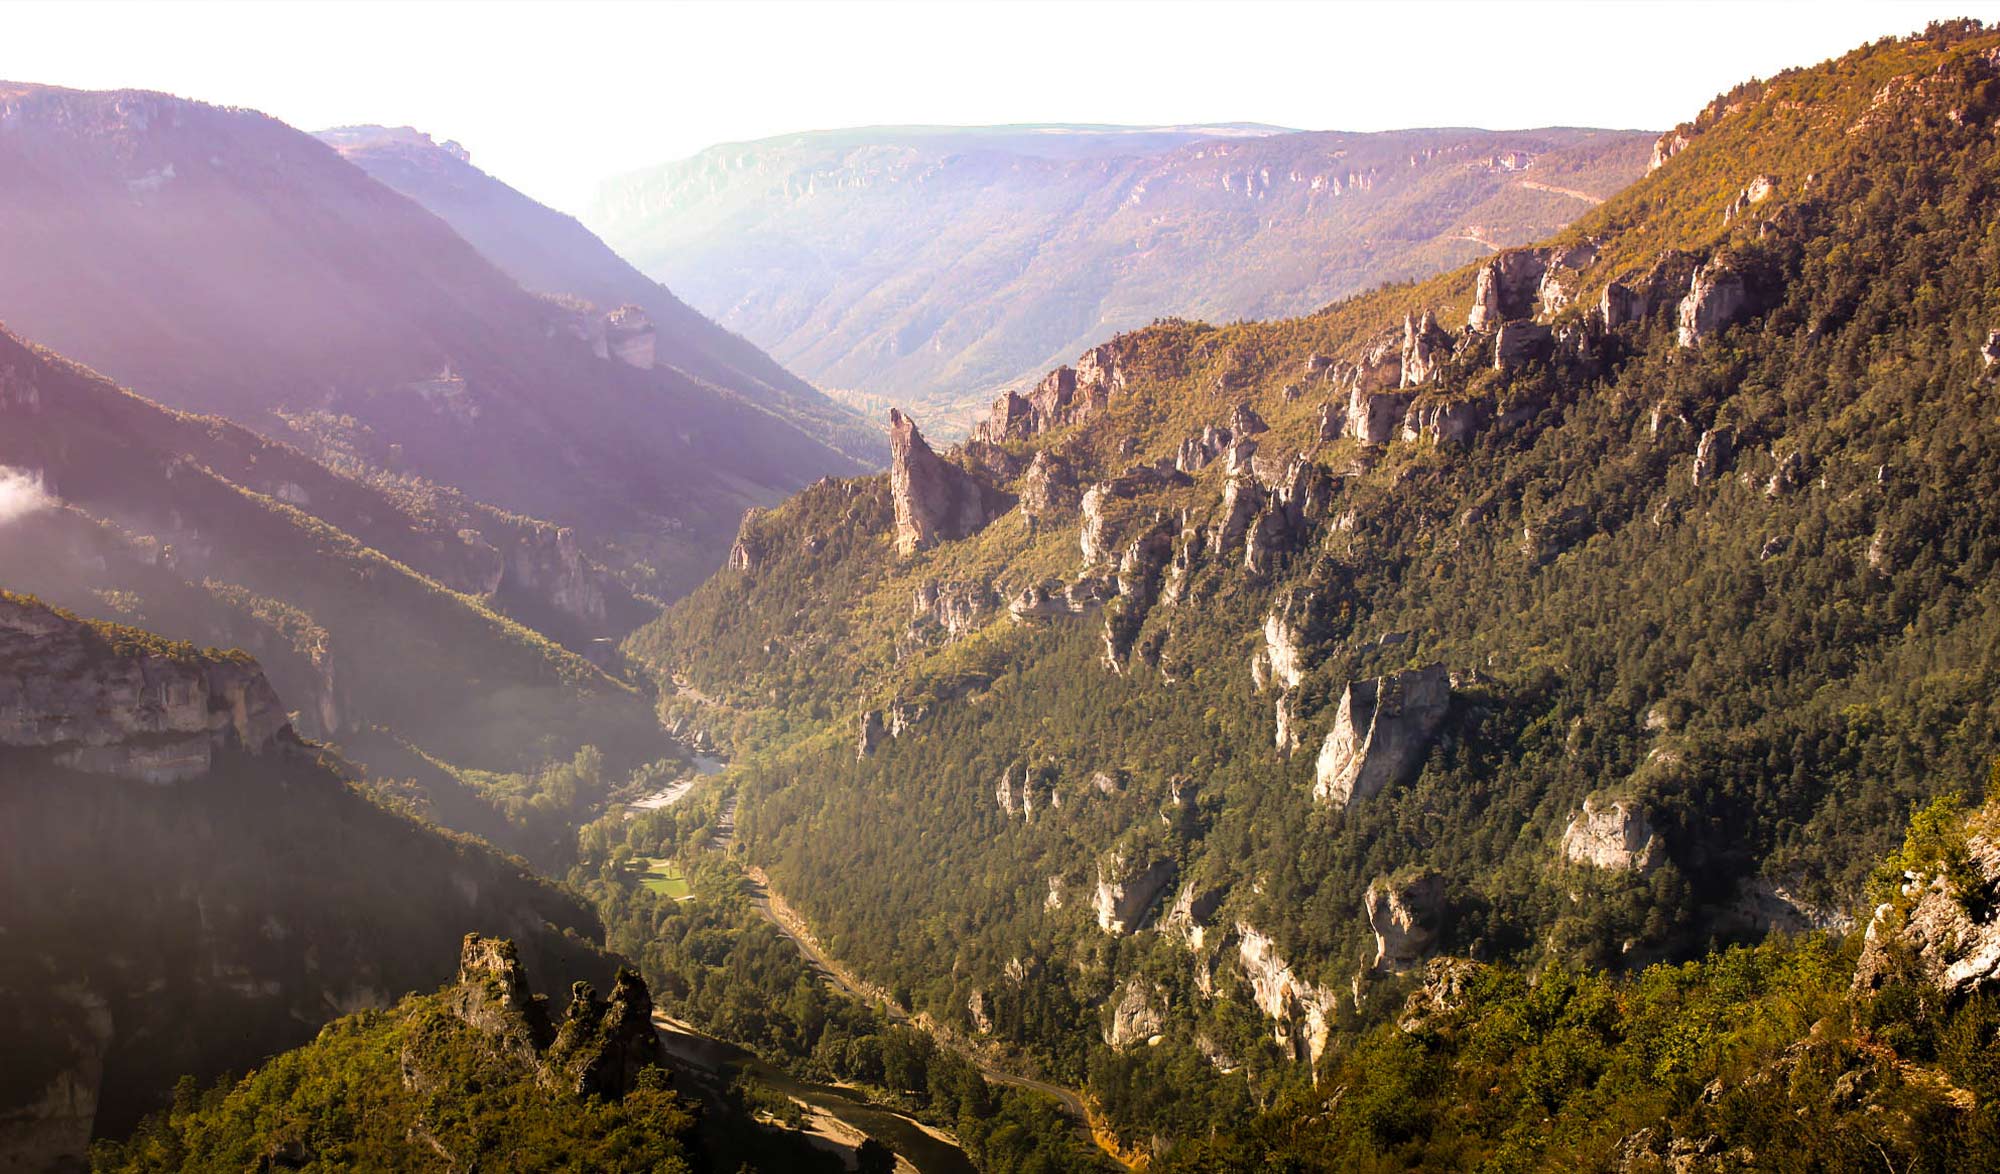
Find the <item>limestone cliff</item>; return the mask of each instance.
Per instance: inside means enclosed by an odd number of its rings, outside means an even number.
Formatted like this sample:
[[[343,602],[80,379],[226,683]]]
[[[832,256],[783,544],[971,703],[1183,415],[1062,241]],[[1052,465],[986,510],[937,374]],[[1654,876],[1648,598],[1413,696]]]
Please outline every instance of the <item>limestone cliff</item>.
[[[128,629],[88,623],[24,597],[0,593],[0,746],[46,749],[60,766],[154,783],[180,782],[206,774],[217,751],[236,749],[263,754],[291,735],[286,711],[254,660],[240,654],[203,652]]]
[[[890,410],[891,471],[890,481],[895,520],[895,539],[898,552],[905,557],[947,540],[966,537],[982,528],[1002,508],[997,494],[961,467],[938,456],[927,443],[913,420],[898,409]]]
[[[1379,678],[1352,681],[1342,695],[1333,728],[1326,736],[1316,764],[1314,797],[1343,807],[1370,797],[1415,772],[1449,709],[1450,681],[1444,666],[1435,664]]]

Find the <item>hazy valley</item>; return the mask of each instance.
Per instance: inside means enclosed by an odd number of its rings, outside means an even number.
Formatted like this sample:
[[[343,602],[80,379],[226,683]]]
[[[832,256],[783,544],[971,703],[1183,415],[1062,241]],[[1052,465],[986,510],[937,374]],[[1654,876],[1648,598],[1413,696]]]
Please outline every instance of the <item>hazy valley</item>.
[[[259,112],[154,93],[0,83],[0,1034],[0,1171],[468,1169],[685,1171],[1976,1170],[2000,1166],[2000,514],[2000,31],[1956,20],[1732,87],[1665,130],[1297,132],[1260,124],[867,128],[732,143],[607,183],[582,223],[486,172],[440,127],[350,125],[309,135]]]

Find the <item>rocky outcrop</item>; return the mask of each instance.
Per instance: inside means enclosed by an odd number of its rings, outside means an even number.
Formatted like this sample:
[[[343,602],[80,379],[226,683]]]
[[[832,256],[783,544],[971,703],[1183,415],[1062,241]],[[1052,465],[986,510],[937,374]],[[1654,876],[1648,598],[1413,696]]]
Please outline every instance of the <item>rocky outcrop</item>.
[[[1670,305],[1677,305],[1691,285],[1699,260],[1694,254],[1677,251],[1663,252],[1644,272],[1627,274],[1607,283],[1600,297],[1599,315],[1605,328],[1615,328],[1648,318],[1654,312]]]
[[[1094,903],[1099,929],[1113,936],[1123,936],[1138,929],[1155,902],[1174,878],[1175,861],[1165,853],[1119,849],[1098,865]]]
[[[1235,928],[1238,941],[1238,959],[1252,989],[1254,1004],[1275,1023],[1274,1040],[1296,1058],[1316,1063],[1325,1049],[1329,1037],[1330,1025],[1337,1003],[1334,993],[1301,980],[1277,951],[1273,940],[1253,927],[1239,922]]]
[[[1078,508],[1079,502],[1078,484],[1074,470],[1067,460],[1043,448],[1036,452],[1018,486],[1020,507],[1024,515],[1036,520]]]
[[[1775,181],[1768,175],[1758,175],[1743,189],[1724,210],[1724,224],[1729,223],[1749,209],[1769,198],[1775,192]]]
[[[571,1002],[544,1059],[544,1080],[579,1096],[618,1099],[638,1086],[640,1072],[664,1064],[664,1050],[652,1022],[653,1005],[645,982],[631,970],[619,969],[609,999],[599,1001],[589,983],[579,982],[573,986]]]
[[[913,625],[935,624],[949,637],[957,637],[978,628],[995,608],[995,596],[990,584],[965,580],[938,581],[926,580],[914,590],[912,602]]]
[[[1735,433],[1729,428],[1718,428],[1704,431],[1700,438],[1691,471],[1691,482],[1697,487],[1710,483],[1728,466],[1734,454]]]
[[[521,594],[542,602],[572,618],[600,628],[607,621],[607,572],[584,556],[572,529],[538,524],[524,533],[511,549],[499,586],[500,592]]]
[[[1491,413],[1486,402],[1474,399],[1460,399],[1449,401],[1435,400],[1413,404],[1406,413],[1402,425],[1403,439],[1411,441],[1426,439],[1435,444],[1467,445],[1489,420]]]
[[[765,554],[762,541],[758,533],[756,523],[763,511],[754,507],[746,510],[739,524],[738,536],[728,555],[727,564],[731,570],[746,574],[755,571],[761,563]]]
[[[2000,983],[2000,885],[2000,842],[1977,830],[1966,836],[1962,860],[1956,864],[1936,862],[1918,871],[1905,871],[1898,898],[1877,908],[1870,920],[1854,984],[1857,990],[1873,990],[1900,979],[1915,979],[1957,997]],[[1901,963],[1907,960],[1916,974],[1904,975]]]
[[[1692,127],[1686,126],[1664,133],[1657,139],[1647,169],[1648,175],[1657,170],[1691,144],[1695,132]]]
[[[1586,799],[1581,810],[1567,825],[1562,840],[1562,855],[1571,862],[1607,870],[1649,872],[1664,861],[1664,845],[1636,803],[1626,800],[1603,803],[1593,797]]]
[[[1509,321],[1499,325],[1494,334],[1493,369],[1502,372],[1510,371],[1529,362],[1545,359],[1553,349],[1554,337],[1551,326],[1530,321]]]
[[[1418,768],[1448,710],[1450,698],[1449,678],[1444,666],[1436,664],[1387,676],[1351,682],[1343,693],[1333,727],[1321,747],[1315,770],[1314,798],[1344,807],[1371,797],[1393,783],[1400,782]]]
[[[1286,590],[1266,617],[1263,628],[1264,644],[1262,659],[1270,682],[1283,689],[1295,688],[1304,677],[1310,659],[1325,636],[1326,617],[1320,596],[1308,588],[1294,587]]]
[[[1060,793],[1054,785],[1055,781],[1047,767],[1031,767],[1024,764],[1016,763],[1003,770],[995,791],[996,801],[1002,812],[1010,818],[1031,819],[1038,804],[1047,807],[1061,807]]]
[[[1075,367],[1061,366],[1045,375],[1025,396],[1015,391],[1004,392],[994,403],[987,418],[974,426],[974,439],[994,443],[1023,439],[1052,429],[1084,421],[1107,406],[1112,396],[1124,389],[1126,380],[1113,347],[1106,343],[1080,356]]]
[[[473,1028],[495,1039],[504,1051],[529,1064],[537,1063],[541,1051],[555,1039],[544,1005],[534,997],[513,941],[468,933],[462,942],[460,964],[456,982],[445,998],[452,1013]]]
[[[1339,439],[1343,434],[1347,418],[1346,413],[1337,408],[1335,404],[1329,402],[1321,405],[1316,421],[1316,434],[1319,440],[1328,442]]]
[[[240,653],[203,652],[128,629],[87,623],[26,598],[0,593],[0,746],[45,749],[58,764],[77,770],[156,783],[181,782],[207,773],[216,754],[229,749],[263,754],[292,737],[286,710],[255,661]]]
[[[1687,294],[1678,308],[1678,342],[1681,347],[1694,347],[1714,332],[1744,317],[1751,308],[1749,293],[1742,276],[1725,260],[1715,259],[1695,271]]]
[[[1112,1006],[1102,1034],[1105,1043],[1115,1049],[1122,1050],[1135,1044],[1157,1042],[1165,1027],[1165,1012],[1169,1002],[1168,992],[1157,984],[1135,977],[1126,982],[1117,1002]]]
[[[463,940],[458,980],[443,996],[452,1014],[491,1041],[499,1050],[535,1073],[540,1082],[579,1095],[617,1100],[637,1086],[640,1071],[664,1063],[664,1052],[652,1023],[653,1004],[643,980],[627,969],[618,971],[609,1000],[599,1000],[588,981],[573,984],[571,1001],[560,1025],[551,1025],[544,1002],[532,993],[513,942],[472,933]],[[403,1053],[404,1082],[421,1089],[427,1082],[424,1054],[414,1040]]]
[[[1350,393],[1346,417],[1345,434],[1366,444],[1379,446],[1388,444],[1397,434],[1415,396],[1414,392],[1368,391],[1357,385]]]
[[[1401,387],[1413,387],[1433,381],[1453,355],[1453,339],[1438,323],[1433,313],[1427,310],[1419,318],[1405,317],[1401,361]]]
[[[605,316],[603,337],[606,356],[642,370],[649,370],[656,365],[657,331],[644,310],[628,303]]]
[[[1240,437],[1254,436],[1269,431],[1268,426],[1258,413],[1247,403],[1240,403],[1233,409],[1229,428],[1232,433]]]
[[[1009,617],[1019,623],[1085,614],[1102,606],[1104,602],[1115,596],[1115,588],[1109,580],[1100,576],[1084,576],[1066,585],[1057,580],[1050,580],[1024,588],[1008,605]]]
[[[1221,889],[1203,887],[1191,880],[1182,885],[1163,923],[1167,931],[1182,936],[1191,950],[1199,951],[1203,946],[1207,930],[1225,895]]]
[[[1472,330],[1491,330],[1508,321],[1532,317],[1536,311],[1539,288],[1548,266],[1549,255],[1547,249],[1511,249],[1498,254],[1481,267],[1477,275],[1473,303],[1466,322]]]
[[[898,409],[890,409],[891,482],[896,548],[903,557],[936,546],[941,541],[966,537],[980,530],[999,510],[992,491],[959,466],[935,455],[912,420]]]
[[[878,748],[886,734],[881,711],[871,710],[863,713],[860,720],[857,738],[856,759],[868,758]]]
[[[1375,970],[1401,973],[1423,959],[1437,941],[1444,900],[1444,879],[1435,873],[1426,872],[1402,880],[1380,879],[1369,886],[1364,899],[1365,911],[1375,938],[1375,954],[1370,966]]]

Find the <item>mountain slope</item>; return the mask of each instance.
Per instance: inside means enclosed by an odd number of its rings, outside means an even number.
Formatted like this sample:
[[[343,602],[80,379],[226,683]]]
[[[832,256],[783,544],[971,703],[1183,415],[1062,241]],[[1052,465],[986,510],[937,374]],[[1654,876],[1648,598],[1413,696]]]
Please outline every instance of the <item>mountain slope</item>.
[[[576,528],[590,550],[653,591],[674,593],[712,567],[741,510],[855,463],[749,403],[652,361],[641,322],[615,324],[627,346],[611,356],[600,320],[523,291],[436,218],[306,135],[258,114],[139,92],[89,93],[9,83],[0,95],[0,321],[151,396],[295,438],[316,455],[382,478],[414,476],[504,508]]]
[[[884,128],[822,132],[727,146],[607,184],[589,221],[622,254],[823,387],[851,389],[926,408],[926,416],[956,435],[965,408],[1113,333],[1168,314],[1230,319],[1302,313],[1370,285],[1419,277],[1553,231],[1639,175],[1651,137],[1629,132],[1422,130],[1381,134],[1269,133],[1273,128]]]
[[[455,143],[440,144],[412,129],[365,126],[326,130],[316,136],[378,181],[423,205],[526,290],[582,298],[602,314],[626,305],[640,306],[658,334],[657,350],[663,362],[769,408],[848,455],[871,464],[879,463],[880,437],[872,427],[830,401],[739,336],[726,332],[630,265],[574,219],[538,203],[478,169]]]
[[[163,640],[136,629],[85,622],[20,596],[2,595],[0,607],[0,919],[9,947],[0,953],[0,1022],[10,1057],[0,1091],[0,1148],[14,1168],[33,1170],[62,1154],[78,1155],[87,1137],[122,1134],[143,1113],[160,1107],[181,1075],[208,1080],[311,1038],[324,1021],[448,979],[453,944],[469,930],[511,936],[539,974],[606,982],[612,968],[593,912],[489,848],[383,809],[352,786],[334,761],[292,735],[281,702],[250,658]]]
[[[0,584],[91,613],[110,613],[184,639],[256,650],[311,737],[337,740],[386,777],[409,777],[409,747],[454,765],[500,771],[530,771],[591,742],[624,767],[670,752],[640,692],[507,614],[569,636],[582,647],[636,624],[648,612],[577,552],[568,534],[443,494],[395,493],[330,472],[298,452],[215,418],[174,413],[0,331],[0,480],[12,488],[0,513]],[[426,769],[436,817],[516,847],[536,849],[479,797]]]
[[[1268,1137],[1315,1113],[1378,1113],[1352,1144],[1392,1166],[1473,1168],[1508,1145],[1518,1167],[1574,1168],[1536,1121],[1567,1104],[1584,1134],[1626,1123],[1592,1115],[1596,1059],[1545,1069],[1519,1113],[1476,1120],[1435,1151],[1398,1110],[1439,1074],[1425,1057],[1349,1050],[1400,1003],[1425,959],[1447,953],[1516,968],[1631,967],[1778,930],[1845,932],[1869,909],[1868,872],[1895,847],[1911,807],[1982,782],[2000,746],[1998,630],[2000,436],[1993,407],[2000,258],[1985,235],[2000,186],[2000,33],[1958,23],[1735,90],[1657,143],[1654,172],[1545,244],[1297,319],[1221,327],[1176,320],[1117,337],[992,410],[983,439],[940,456],[903,420],[890,476],[819,485],[746,523],[731,567],[628,642],[660,675],[670,711],[738,743],[738,836],[841,959],[945,1025],[1032,1053],[1062,1078],[1091,1084],[1123,1141],[1156,1149],[1237,1127],[1247,1095],[1292,1097]],[[1602,1157],[1628,1139],[1594,1132],[1587,1152]]]

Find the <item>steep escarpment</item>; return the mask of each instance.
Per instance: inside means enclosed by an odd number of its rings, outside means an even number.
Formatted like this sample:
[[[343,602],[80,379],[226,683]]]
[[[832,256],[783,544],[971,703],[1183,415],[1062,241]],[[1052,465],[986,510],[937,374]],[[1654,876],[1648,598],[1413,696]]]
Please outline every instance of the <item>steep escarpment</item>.
[[[1203,1136],[1243,1072],[1268,1090],[1324,1026],[1385,1017],[1437,954],[1525,967],[1631,968],[1779,926],[1839,926],[1916,803],[1983,777],[1995,753],[1995,516],[1986,501],[2000,480],[1987,340],[2000,322],[2000,269],[1978,230],[1993,210],[2000,34],[1954,24],[1726,94],[1664,166],[1558,236],[1420,284],[1387,288],[1302,319],[1228,326],[1169,321],[1101,343],[1111,391],[1077,412],[1079,381],[1055,375],[1047,413],[1002,400],[981,439],[939,457],[1021,503],[964,537],[901,557],[885,479],[827,483],[757,517],[758,569],[723,573],[628,643],[629,651],[702,694],[757,763],[741,772],[739,837],[849,965],[960,1025],[970,992],[1039,1059],[1120,1105],[1126,1140]],[[945,637],[907,640],[911,596],[926,581],[986,584],[1010,606]],[[1101,1037],[1136,976],[1168,985],[1159,1047],[1111,1051]],[[857,758],[850,735],[865,713],[923,715]],[[1144,1096],[1169,1066],[1207,1091],[1169,1107]],[[1330,1027],[1318,1073],[1373,1071]],[[1209,896],[1207,910],[1146,921],[1179,885]],[[1046,960],[1033,989],[1005,981],[1009,959]],[[1032,819],[994,788],[1032,776]],[[1552,1084],[1533,1119],[1588,1081]]]
[[[91,615],[106,615],[196,643],[245,648],[259,657],[304,736],[340,742],[363,764],[406,778],[409,747],[453,767],[528,772],[594,744],[620,769],[671,753],[638,689],[608,673],[622,670],[607,640],[640,620],[649,610],[586,553],[574,533],[492,509],[448,493],[394,492],[334,472],[298,452],[217,419],[174,413],[0,332],[0,468],[35,492],[0,522],[0,584]],[[505,841],[506,823],[445,774],[427,778],[436,818]]]
[[[589,221],[624,255],[821,386],[861,390],[918,412],[941,436],[960,436],[993,390],[1013,386],[1029,399],[1038,374],[1108,336],[1166,314],[1225,320],[1304,313],[1379,282],[1420,278],[1555,231],[1642,174],[1651,137],[1640,132],[1557,129],[1511,132],[1447,129],[1358,134],[1238,126],[1151,128],[1030,126],[875,128],[819,132],[724,146],[607,184]]]
[[[275,695],[253,661],[239,653],[204,652],[128,628],[91,624],[11,595],[0,602],[0,894],[0,919],[9,947],[0,958],[0,1006],[11,1055],[0,1115],[0,1150],[26,1155],[24,1169],[80,1152],[90,1137],[122,1134],[141,1114],[162,1105],[182,1074],[208,1079],[309,1039],[326,1020],[447,978],[450,946],[469,930],[513,936],[541,972],[604,983],[610,972],[594,913],[504,856],[382,808],[354,787],[334,760],[293,737]]]

